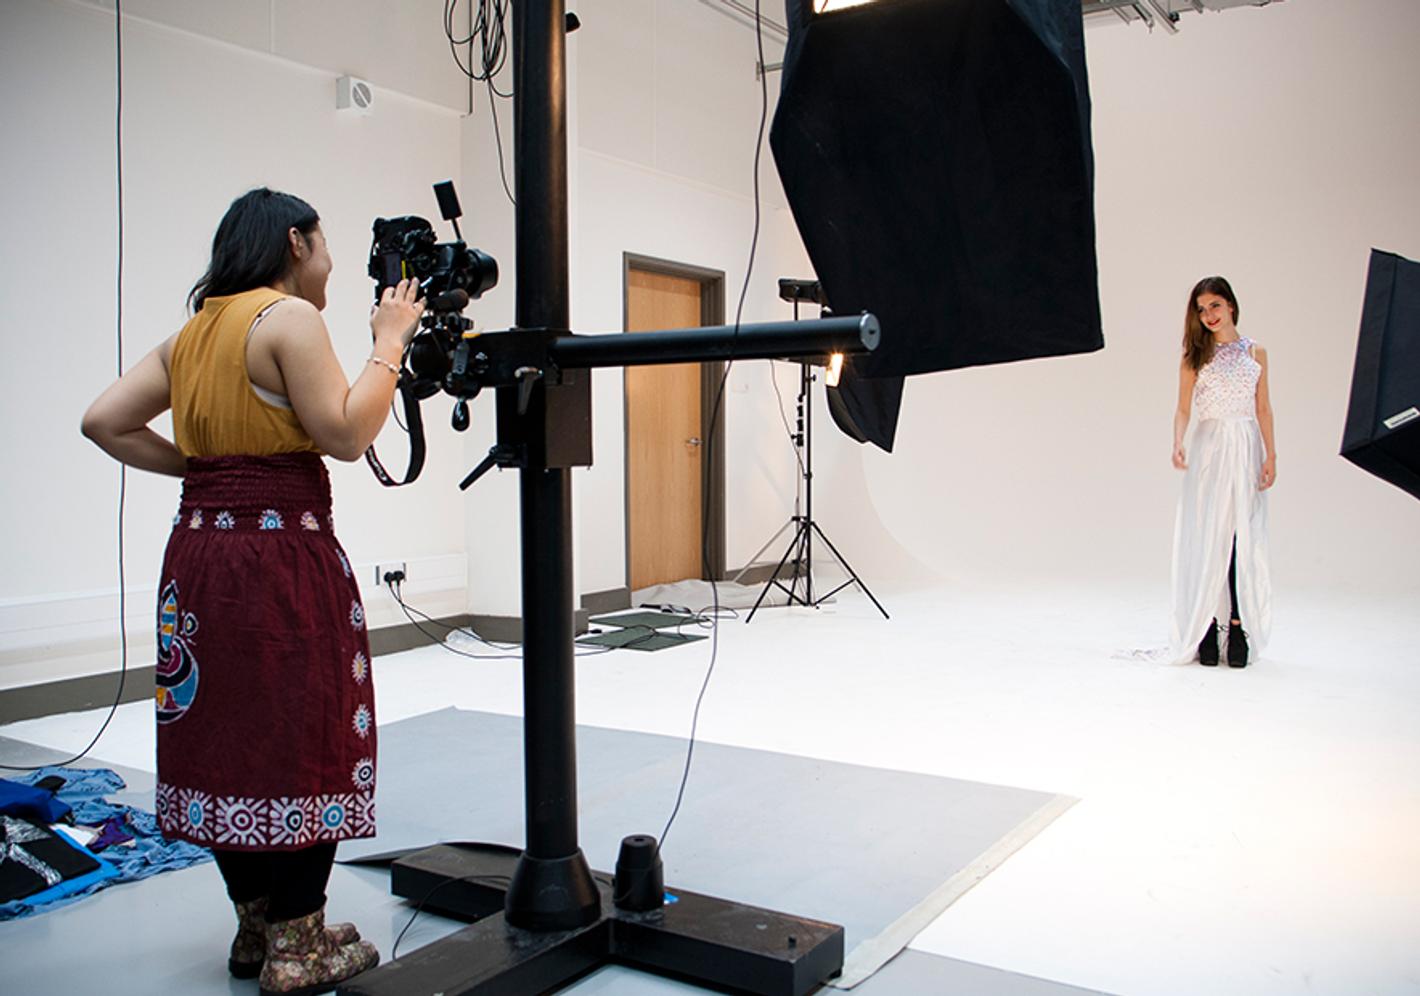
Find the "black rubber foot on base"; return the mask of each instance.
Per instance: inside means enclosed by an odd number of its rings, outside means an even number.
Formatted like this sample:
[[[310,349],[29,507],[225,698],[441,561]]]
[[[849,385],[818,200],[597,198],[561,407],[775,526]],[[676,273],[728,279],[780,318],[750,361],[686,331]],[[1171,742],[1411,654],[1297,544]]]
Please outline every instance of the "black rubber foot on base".
[[[619,909],[631,912],[646,912],[664,906],[664,884],[663,867],[656,838],[649,835],[632,835],[623,839],[615,871],[614,903]]]
[[[510,925],[527,930],[540,931],[575,930],[595,922],[600,914],[600,896],[585,858],[580,849],[568,857],[557,859],[536,859],[525,853],[520,857],[505,898],[505,918]]]

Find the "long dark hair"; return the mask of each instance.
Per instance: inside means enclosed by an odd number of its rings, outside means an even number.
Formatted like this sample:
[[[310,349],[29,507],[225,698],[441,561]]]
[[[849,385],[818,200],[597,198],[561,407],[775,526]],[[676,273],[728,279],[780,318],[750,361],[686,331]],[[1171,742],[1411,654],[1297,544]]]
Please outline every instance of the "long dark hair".
[[[1213,358],[1215,343],[1211,333],[1203,326],[1198,314],[1198,298],[1205,294],[1213,294],[1221,297],[1229,304],[1234,325],[1238,322],[1239,308],[1236,297],[1228,281],[1220,276],[1209,276],[1199,281],[1190,292],[1186,312],[1183,346],[1186,362],[1194,371],[1198,371]]]
[[[292,227],[307,237],[319,223],[319,215],[307,202],[295,196],[263,187],[251,190],[233,201],[218,226],[213,239],[211,259],[206,271],[190,291],[188,302],[194,312],[200,310],[208,297],[224,296],[275,284],[285,276],[291,265],[287,234]]]

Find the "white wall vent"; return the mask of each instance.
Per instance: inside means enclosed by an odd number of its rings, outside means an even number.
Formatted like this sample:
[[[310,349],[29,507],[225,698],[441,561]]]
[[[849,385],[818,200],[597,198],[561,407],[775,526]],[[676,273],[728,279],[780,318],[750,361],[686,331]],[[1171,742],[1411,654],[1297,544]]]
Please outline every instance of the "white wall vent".
[[[372,108],[374,96],[371,84],[364,80],[346,75],[337,79],[336,110],[349,113],[369,114]]]

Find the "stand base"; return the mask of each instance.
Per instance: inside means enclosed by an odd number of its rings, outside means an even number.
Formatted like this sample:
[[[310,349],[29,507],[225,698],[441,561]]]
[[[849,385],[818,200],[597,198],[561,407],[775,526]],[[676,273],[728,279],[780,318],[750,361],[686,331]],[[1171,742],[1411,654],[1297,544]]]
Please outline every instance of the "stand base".
[[[864,592],[885,619],[890,618],[886,610],[813,519],[807,515],[802,516],[795,514],[781,531],[791,525],[796,525],[795,534],[781,559],[760,593],[745,621],[750,623],[772,588],[778,588],[788,596],[787,605],[800,605],[815,609],[843,589],[855,584]],[[816,534],[828,548],[848,576],[846,580],[827,593],[816,597],[813,589],[812,560],[810,553],[811,537]],[[792,554],[795,568],[788,587],[779,580],[780,573],[789,561]],[[798,591],[801,580],[803,584],[802,594]]]
[[[845,930],[840,926],[692,893],[668,890],[666,906],[647,912],[630,912],[614,906],[609,875],[593,873],[601,898],[600,916],[587,926],[565,931],[532,932],[509,925],[502,913],[502,892],[491,883],[509,879],[518,860],[515,855],[439,845],[408,856],[393,865],[391,888],[397,894],[456,915],[485,917],[467,928],[352,979],[337,991],[345,996],[523,996],[556,988],[606,963],[618,963],[713,987],[768,996],[805,996],[842,970]]]

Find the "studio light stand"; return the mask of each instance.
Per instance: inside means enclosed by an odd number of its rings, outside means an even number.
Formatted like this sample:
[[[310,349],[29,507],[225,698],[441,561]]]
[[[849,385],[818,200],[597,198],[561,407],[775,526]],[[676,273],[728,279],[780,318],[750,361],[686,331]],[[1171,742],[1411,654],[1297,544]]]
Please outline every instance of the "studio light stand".
[[[796,490],[795,513],[748,562],[751,566],[788,529],[793,528],[794,534],[746,618],[746,624],[751,621],[772,589],[777,589],[787,594],[788,604],[817,608],[847,586],[857,584],[886,620],[889,615],[860,577],[828,538],[813,517],[812,420],[812,384],[814,380],[813,365],[807,360],[800,360],[799,390],[796,405],[796,430],[792,438],[800,470],[800,487]],[[821,540],[847,575],[847,579],[826,593],[816,595],[813,576],[812,545],[815,534]],[[824,305],[821,287],[818,282],[780,279],[780,297],[792,302],[794,322],[798,322],[800,300],[809,300]],[[780,577],[786,563],[793,563],[787,586]],[[799,500],[800,489],[803,497],[802,507]]]
[[[497,445],[464,486],[492,466],[518,469],[520,481],[526,847],[517,856],[489,847],[436,846],[411,854],[392,865],[391,888],[398,895],[448,912],[481,918],[464,929],[348,981],[337,991],[348,996],[523,996],[555,989],[609,961],[665,973],[713,987],[776,996],[803,996],[840,972],[845,951],[841,926],[663,886],[659,846],[653,837],[633,834],[623,841],[615,878],[592,872],[578,844],[570,468],[591,465],[591,373],[592,368],[737,358],[804,357],[875,349],[880,337],[874,316],[584,337],[569,334],[564,0],[529,0],[513,4],[516,210],[516,329],[463,339],[443,389],[467,400],[485,386],[496,387]]]

